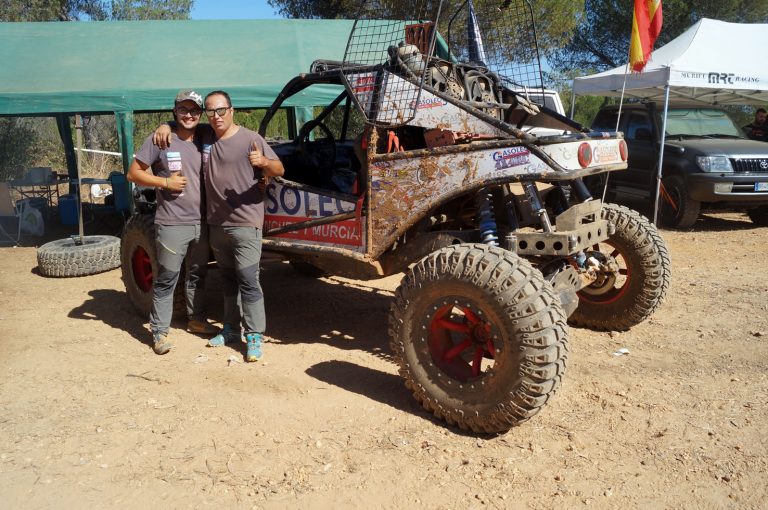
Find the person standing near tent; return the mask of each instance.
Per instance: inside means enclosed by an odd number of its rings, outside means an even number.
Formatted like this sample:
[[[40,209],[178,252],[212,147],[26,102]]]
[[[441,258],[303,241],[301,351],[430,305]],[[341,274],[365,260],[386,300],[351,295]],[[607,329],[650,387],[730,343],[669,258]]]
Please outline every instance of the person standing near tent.
[[[158,269],[153,282],[150,321],[154,353],[165,354],[173,347],[167,336],[172,316],[174,290],[178,281],[182,263],[186,258],[186,280],[185,284],[186,308],[188,319],[186,331],[209,335],[217,334],[218,328],[207,322],[203,314],[204,295],[203,291],[209,257],[209,248],[207,226],[203,218],[204,195],[201,181],[202,159],[202,144],[194,138],[202,113],[202,96],[191,90],[182,90],[175,98],[173,113],[175,118],[174,128],[167,148],[162,149],[154,145],[151,134],[144,142],[129,169],[128,180],[139,185],[158,188],[155,220]]]
[[[761,141],[768,141],[768,112],[763,107],[756,110],[753,122],[743,127],[743,129],[750,139]]]
[[[259,265],[261,256],[264,213],[264,184],[270,177],[283,175],[284,168],[277,156],[260,135],[234,123],[234,111],[229,94],[223,91],[213,91],[205,97],[205,111],[217,139],[210,147],[205,170],[206,174],[207,221],[210,227],[211,245],[224,281],[224,323],[222,331],[208,342],[213,347],[241,340],[241,319],[247,345],[246,361],[256,361],[261,358],[262,335],[266,327],[263,293],[259,281]],[[238,289],[241,297],[242,317],[237,304]]]

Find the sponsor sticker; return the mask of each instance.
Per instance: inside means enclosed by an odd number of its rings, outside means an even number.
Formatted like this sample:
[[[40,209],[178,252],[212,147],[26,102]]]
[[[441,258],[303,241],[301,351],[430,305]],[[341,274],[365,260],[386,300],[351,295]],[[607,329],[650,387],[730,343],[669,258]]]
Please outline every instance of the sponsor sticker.
[[[492,155],[497,170],[528,164],[530,161],[530,152],[524,147],[513,147],[494,152]]]
[[[174,172],[182,172],[182,165],[181,156],[180,152],[167,152],[166,157],[169,171]]]

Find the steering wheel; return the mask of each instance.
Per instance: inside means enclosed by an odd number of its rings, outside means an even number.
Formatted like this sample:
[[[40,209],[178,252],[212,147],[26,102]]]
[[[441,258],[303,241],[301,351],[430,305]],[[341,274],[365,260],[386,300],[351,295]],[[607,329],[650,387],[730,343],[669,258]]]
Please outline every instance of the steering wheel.
[[[329,128],[321,120],[315,119],[304,124],[301,129],[298,136],[299,147],[298,151],[304,163],[319,170],[330,169],[335,166],[337,151],[335,138]],[[315,128],[319,128],[323,133],[324,137],[310,142],[309,135]]]

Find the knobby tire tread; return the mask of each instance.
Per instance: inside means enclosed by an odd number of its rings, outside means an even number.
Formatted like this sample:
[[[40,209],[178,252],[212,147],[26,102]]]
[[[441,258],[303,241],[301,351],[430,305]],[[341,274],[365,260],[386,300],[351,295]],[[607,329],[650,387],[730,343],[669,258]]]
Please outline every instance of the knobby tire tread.
[[[118,237],[103,235],[84,236],[84,243],[78,246],[72,238],[61,239],[44,244],[37,251],[38,270],[42,275],[52,277],[76,277],[97,274],[111,270],[120,266],[120,241]]]
[[[664,301],[671,282],[671,262],[667,247],[656,228],[642,214],[623,206],[608,203],[603,206],[602,217],[615,224],[616,232],[610,239],[624,256],[628,263],[632,263],[633,282],[625,295],[614,303],[608,304],[598,304],[580,300],[578,307],[568,320],[570,324],[601,331],[624,331],[642,322],[652,315]]]
[[[396,293],[390,312],[389,323],[390,345],[399,366],[399,371],[418,402],[434,416],[462,428],[481,433],[503,432],[535,415],[558,388],[566,368],[568,331],[564,313],[552,288],[526,260],[497,247],[463,244],[443,248],[423,258],[407,273]],[[488,402],[480,411],[466,402],[451,404],[462,396],[458,393],[445,399],[438,396],[445,390],[419,366],[414,366],[409,355],[416,341],[416,318],[410,312],[423,296],[425,287],[438,285],[444,282],[459,282],[477,287],[495,307],[502,320],[508,343],[503,346],[517,356],[517,374],[513,383],[503,387],[498,401]]]

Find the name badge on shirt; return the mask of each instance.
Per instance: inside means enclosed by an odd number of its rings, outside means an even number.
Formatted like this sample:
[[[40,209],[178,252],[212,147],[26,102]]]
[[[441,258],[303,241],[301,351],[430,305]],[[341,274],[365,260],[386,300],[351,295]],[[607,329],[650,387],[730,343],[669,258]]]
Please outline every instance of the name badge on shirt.
[[[169,171],[174,172],[182,172],[182,165],[181,156],[180,152],[167,152],[166,155],[168,166]]]

